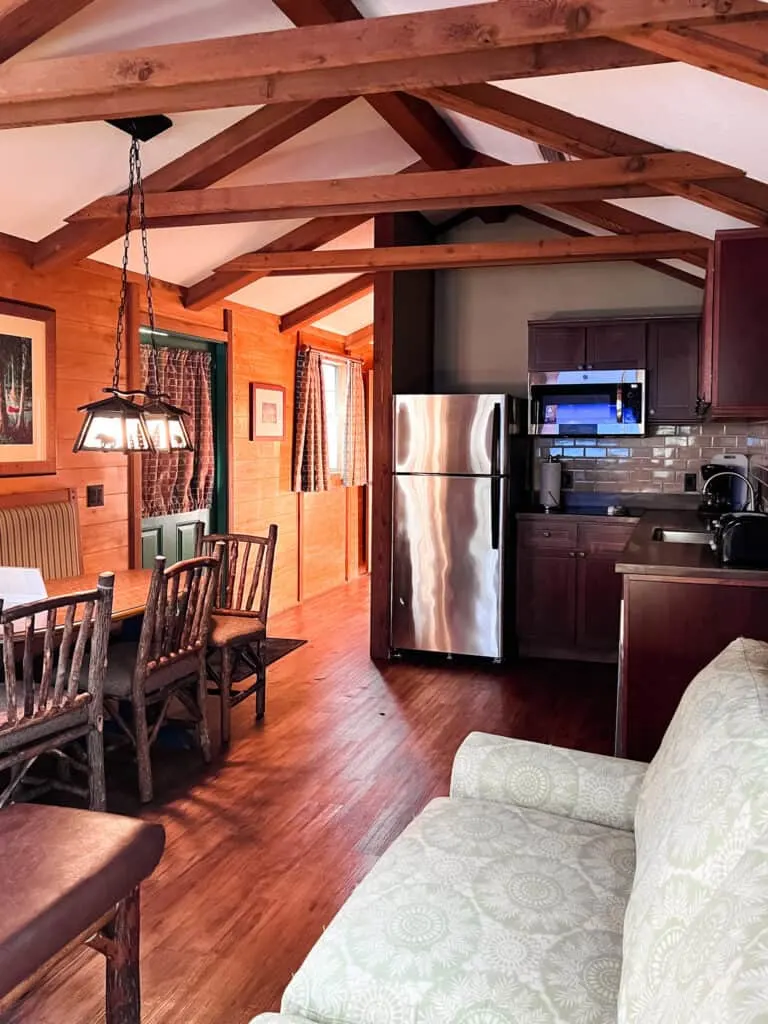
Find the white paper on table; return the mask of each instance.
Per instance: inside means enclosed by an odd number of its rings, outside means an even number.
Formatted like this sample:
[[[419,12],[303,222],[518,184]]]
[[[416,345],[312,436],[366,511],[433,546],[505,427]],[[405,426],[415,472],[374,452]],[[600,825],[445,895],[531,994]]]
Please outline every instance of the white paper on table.
[[[45,599],[48,595],[41,571],[37,568],[13,567],[0,567],[0,598],[3,602],[4,610],[20,605]],[[35,629],[45,629],[47,614],[42,613],[35,616]],[[14,632],[23,632],[25,622],[21,620],[15,624]]]

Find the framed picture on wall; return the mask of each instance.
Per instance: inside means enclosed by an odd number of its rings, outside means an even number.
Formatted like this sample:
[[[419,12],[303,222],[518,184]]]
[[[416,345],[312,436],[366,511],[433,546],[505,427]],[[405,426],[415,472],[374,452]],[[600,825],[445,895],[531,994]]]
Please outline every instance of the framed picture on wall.
[[[0,476],[38,475],[56,472],[55,369],[55,312],[50,309],[0,299]]]
[[[285,388],[274,385],[252,382],[250,386],[250,440],[285,440]]]

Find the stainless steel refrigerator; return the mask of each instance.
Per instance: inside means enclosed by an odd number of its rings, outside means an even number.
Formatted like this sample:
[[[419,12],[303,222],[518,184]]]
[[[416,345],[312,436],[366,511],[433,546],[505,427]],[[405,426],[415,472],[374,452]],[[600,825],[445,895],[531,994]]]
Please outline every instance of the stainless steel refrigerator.
[[[506,581],[511,545],[511,514],[525,487],[526,462],[520,439],[515,438],[520,422],[518,402],[504,395],[402,395],[394,398],[394,423],[392,648],[481,656],[498,659],[504,655]]]

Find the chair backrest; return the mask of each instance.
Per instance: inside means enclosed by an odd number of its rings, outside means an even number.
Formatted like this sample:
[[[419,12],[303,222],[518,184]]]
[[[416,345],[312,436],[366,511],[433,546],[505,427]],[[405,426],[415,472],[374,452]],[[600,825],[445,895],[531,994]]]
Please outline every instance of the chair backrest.
[[[0,598],[0,628],[2,640],[4,674],[0,678],[0,704],[5,706],[0,713],[0,749],[6,745],[7,734],[70,710],[80,703],[94,702],[96,714],[100,715],[110,630],[114,580],[114,573],[101,573],[95,590],[46,599],[5,609]],[[78,693],[84,656],[90,643],[87,692]],[[16,672],[21,664],[21,678]]]
[[[77,497],[75,489],[62,489],[48,492],[0,496],[0,565],[39,568],[46,579],[56,579],[82,575],[83,571]]]
[[[135,678],[141,683],[149,674],[172,665],[182,657],[205,651],[224,547],[216,544],[212,554],[183,560],[167,568],[164,556],[157,556],[150,584],[137,654]]]
[[[259,618],[266,627],[278,530],[277,525],[271,524],[266,537],[243,534],[213,534],[200,538],[198,548],[202,553],[210,553],[215,545],[221,543],[224,547],[221,577],[214,611],[242,615],[252,615]]]

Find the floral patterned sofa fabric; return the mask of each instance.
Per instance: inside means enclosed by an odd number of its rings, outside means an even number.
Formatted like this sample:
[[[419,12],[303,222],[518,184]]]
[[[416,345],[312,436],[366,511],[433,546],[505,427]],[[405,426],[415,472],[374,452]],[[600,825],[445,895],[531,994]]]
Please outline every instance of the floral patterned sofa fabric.
[[[621,963],[622,923],[634,871],[634,840],[630,833],[543,812],[483,801],[441,798],[433,801],[385,854],[336,916],[284,993],[282,1010],[324,1024],[399,1024],[471,1021],[525,1024],[615,1024],[616,1006]]]
[[[464,741],[455,760],[450,797],[434,800],[391,847],[338,913],[285,991],[281,1010],[290,1017],[257,1018],[258,1024],[526,1024],[768,1024],[768,643],[736,640],[691,683],[651,766],[475,733]]]
[[[768,1023],[768,644],[738,639],[700,673],[687,690],[642,786],[636,819],[637,872],[625,922],[624,957],[619,1018],[626,1024],[760,1024]]]
[[[475,732],[469,735],[459,749],[454,763],[451,785],[451,796],[495,801],[536,808],[569,817],[628,830],[633,830],[637,798],[648,766],[643,763]]]

